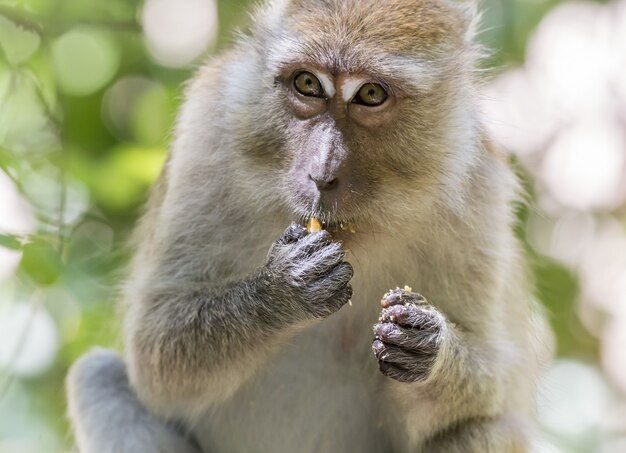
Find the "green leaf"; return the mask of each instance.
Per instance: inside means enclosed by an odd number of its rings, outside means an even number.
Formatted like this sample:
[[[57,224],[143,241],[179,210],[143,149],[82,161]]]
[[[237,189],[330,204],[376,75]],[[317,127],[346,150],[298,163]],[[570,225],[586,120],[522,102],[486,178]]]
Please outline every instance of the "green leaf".
[[[36,52],[39,47],[41,40],[40,36],[36,33],[32,31],[26,30],[0,14],[0,45],[9,63],[13,65],[18,65],[26,61]]]
[[[0,234],[0,246],[8,249],[15,250],[22,250],[22,245],[20,241],[17,236],[12,235],[8,234]]]
[[[59,279],[63,266],[57,251],[47,242],[38,238],[34,241],[23,246],[23,254],[20,268],[36,283],[43,286],[49,286],[55,283]]]

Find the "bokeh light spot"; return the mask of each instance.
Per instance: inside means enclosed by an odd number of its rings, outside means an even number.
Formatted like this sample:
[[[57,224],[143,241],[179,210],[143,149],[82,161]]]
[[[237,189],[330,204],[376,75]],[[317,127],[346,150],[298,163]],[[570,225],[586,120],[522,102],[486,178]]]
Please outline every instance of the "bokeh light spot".
[[[599,429],[601,421],[611,402],[611,393],[606,383],[599,372],[591,366],[571,360],[557,360],[546,372],[542,380],[538,405],[538,417],[543,427],[554,433],[575,438],[588,435],[590,430]]]
[[[187,65],[204,52],[215,39],[217,35],[218,25],[217,7],[214,0],[146,0],[142,14],[142,21],[147,42],[148,48],[157,62],[166,66],[179,67]]]
[[[603,337],[603,348],[602,359],[603,365],[609,376],[616,385],[626,394],[626,362],[624,359],[624,351],[626,351],[626,293],[617,303],[622,304],[623,313],[613,320],[605,331]]]
[[[19,376],[32,376],[42,373],[54,362],[59,345],[59,335],[55,324],[52,318],[45,308],[31,304],[17,304],[0,307],[0,332],[2,332],[2,342],[0,342],[0,366]]]
[[[113,40],[105,33],[87,28],[75,28],[65,33],[54,42],[52,48],[52,58],[59,87],[65,94],[80,96],[91,94],[106,85],[117,72],[120,58],[119,50]]]
[[[554,197],[563,204],[579,209],[602,208],[614,208],[624,199],[624,191],[621,186],[626,162],[626,145],[623,132],[614,122],[612,118],[598,115],[598,117],[582,122],[562,131],[549,148],[543,163],[541,175]]]
[[[25,29],[17,25],[0,14],[0,45],[6,59],[11,63],[15,65],[19,64],[29,59],[32,54],[38,49],[41,41],[39,35],[34,32]]]
[[[35,225],[34,216],[31,208],[26,201],[19,193],[16,187],[7,174],[0,170],[0,206],[0,234],[26,235],[33,232]],[[21,256],[21,252],[17,250],[13,250],[0,246],[0,282],[9,277],[18,266]]]

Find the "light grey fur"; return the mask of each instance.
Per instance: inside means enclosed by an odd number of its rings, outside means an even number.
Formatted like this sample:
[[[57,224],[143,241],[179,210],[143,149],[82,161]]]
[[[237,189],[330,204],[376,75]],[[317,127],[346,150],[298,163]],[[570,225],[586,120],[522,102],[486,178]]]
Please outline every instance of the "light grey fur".
[[[364,36],[345,37],[361,13],[366,19],[369,2],[387,14],[386,5],[429,11],[435,6],[450,14],[457,10],[446,0],[380,1],[282,0],[257,11],[251,37],[242,37],[234,48],[203,67],[190,84],[179,116],[172,153],[137,234],[139,244],[126,289],[126,354],[123,362],[110,352],[92,352],[75,364],[68,378],[70,413],[81,453],[192,452],[196,441],[204,453],[253,452],[527,452],[534,436],[532,417],[535,378],[549,356],[549,338],[541,313],[533,304],[519,245],[512,232],[518,184],[508,165],[490,146],[476,115],[477,96],[473,72],[475,49],[466,39],[467,28],[458,26],[458,37],[416,53],[388,58]],[[291,164],[306,136],[290,118],[276,87],[276,74],[285,62],[296,61],[321,42],[349,44],[354,52],[351,63],[368,64],[367,50],[380,71],[393,74],[395,62],[401,62],[403,74],[413,74],[405,86],[423,89],[418,100],[402,104],[413,113],[397,123],[404,129],[364,141],[356,138],[344,146],[359,148],[355,158],[368,195],[355,196],[349,211],[318,212],[302,205],[292,193]],[[423,379],[403,383],[380,374],[372,349],[372,328],[380,314],[380,297],[389,289],[406,283],[427,297],[438,331],[433,364]],[[286,246],[274,242],[288,225],[314,213],[328,220],[348,218],[356,225],[356,234],[338,234],[354,269],[352,305],[343,305],[349,296],[345,285],[351,274],[341,254],[319,236],[310,235]],[[384,29],[393,48],[421,46],[393,29]],[[298,246],[305,240],[316,242],[313,267],[299,256]],[[315,277],[315,269],[344,269],[336,278]],[[314,8],[331,8],[337,34],[323,12],[316,16]],[[321,66],[333,59],[321,52],[315,55]],[[434,15],[422,27],[440,27]],[[296,33],[299,20],[313,29]],[[303,20],[293,14],[303,8]]]

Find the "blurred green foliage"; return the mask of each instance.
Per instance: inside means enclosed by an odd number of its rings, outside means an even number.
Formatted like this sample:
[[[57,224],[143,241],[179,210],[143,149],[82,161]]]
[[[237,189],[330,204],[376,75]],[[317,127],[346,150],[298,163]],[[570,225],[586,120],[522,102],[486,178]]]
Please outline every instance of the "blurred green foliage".
[[[193,68],[173,69],[157,65],[147,50],[137,18],[142,2],[133,0],[18,0],[0,2],[0,166],[33,207],[37,227],[26,235],[0,235],[0,247],[23,252],[17,273],[0,305],[31,298],[36,292],[58,325],[62,344],[54,365],[35,377],[15,379],[0,369],[0,439],[18,430],[37,430],[42,423],[55,433],[49,451],[65,450],[69,444],[63,389],[64,376],[69,364],[93,345],[118,345],[119,323],[115,310],[116,290],[127,258],[124,244],[150,187],[163,164],[183,82],[192,74]],[[538,296],[548,309],[557,334],[559,353],[596,360],[597,344],[584,330],[574,314],[577,292],[575,278],[560,266],[527,248],[537,281]],[[526,39],[546,12],[559,1],[486,0],[481,38],[494,53],[484,65],[503,67],[523,62]],[[218,4],[220,35],[213,52],[229,44],[234,27],[245,25],[247,0],[220,0]],[[19,425],[15,419],[10,424],[2,406],[12,407],[11,387],[28,396],[22,407],[32,418]],[[528,208],[519,210],[523,226]]]

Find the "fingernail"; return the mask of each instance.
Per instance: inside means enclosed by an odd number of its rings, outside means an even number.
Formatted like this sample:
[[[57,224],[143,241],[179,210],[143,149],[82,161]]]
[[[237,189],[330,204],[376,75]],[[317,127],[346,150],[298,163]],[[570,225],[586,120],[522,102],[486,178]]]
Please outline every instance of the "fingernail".
[[[384,350],[384,344],[379,340],[377,339],[373,342],[372,347],[372,348],[376,355],[377,355],[381,354]]]

